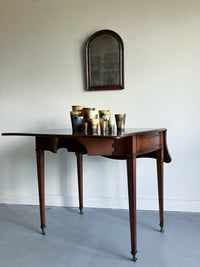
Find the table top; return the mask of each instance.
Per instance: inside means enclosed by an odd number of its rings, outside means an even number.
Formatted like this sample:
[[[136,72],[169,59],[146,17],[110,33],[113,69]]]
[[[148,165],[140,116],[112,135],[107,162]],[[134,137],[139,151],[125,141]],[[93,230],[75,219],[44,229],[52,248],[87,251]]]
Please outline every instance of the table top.
[[[159,132],[166,131],[166,129],[164,128],[128,128],[123,132],[118,132],[116,131],[112,133],[100,133],[100,131],[97,133],[87,133],[87,134],[83,132],[73,132],[71,128],[66,128],[64,129],[50,129],[37,131],[25,132],[12,132],[2,133],[3,136],[9,136],[13,135],[18,136],[25,136],[46,137],[77,137],[82,138],[80,137],[89,138],[104,138],[119,139],[124,137],[131,136],[148,133],[153,132]]]

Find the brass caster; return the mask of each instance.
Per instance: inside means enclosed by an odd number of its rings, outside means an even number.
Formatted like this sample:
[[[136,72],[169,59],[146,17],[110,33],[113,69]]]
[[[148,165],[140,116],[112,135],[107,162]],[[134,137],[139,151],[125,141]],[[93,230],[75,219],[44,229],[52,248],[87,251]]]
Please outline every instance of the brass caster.
[[[162,233],[164,233],[164,230],[162,225],[160,231]]]
[[[136,262],[139,260],[134,256],[133,257],[133,261]]]
[[[42,228],[42,235],[46,235],[47,234],[42,226],[41,230]]]
[[[83,209],[84,208],[80,208],[80,214],[83,215],[84,214]]]
[[[137,251],[134,253],[131,252],[131,253],[133,256],[133,261],[136,262],[139,260],[136,258],[136,255]]]

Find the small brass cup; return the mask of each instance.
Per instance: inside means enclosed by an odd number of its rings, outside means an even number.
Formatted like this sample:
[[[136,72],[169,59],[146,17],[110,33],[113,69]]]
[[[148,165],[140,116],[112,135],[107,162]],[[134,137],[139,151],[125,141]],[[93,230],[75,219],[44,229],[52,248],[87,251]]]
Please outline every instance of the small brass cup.
[[[109,133],[114,133],[115,129],[115,120],[114,119],[110,119],[108,122]]]
[[[82,116],[83,114],[83,108],[85,108],[85,105],[73,105],[72,107],[72,111],[80,111],[81,113]]]
[[[92,119],[98,119],[98,111],[96,110],[89,110],[88,109],[87,114],[89,120]]]
[[[108,120],[106,119],[101,118],[100,120],[99,118],[100,125],[100,129],[101,133],[106,133],[108,130]]]
[[[95,108],[83,108],[82,111],[84,118],[84,122],[89,123],[90,118],[89,117],[89,111],[95,110]]]
[[[79,115],[82,113],[79,111],[72,111],[70,112],[71,120],[72,128],[73,132],[78,132],[82,131],[83,117],[84,116]]]
[[[87,109],[86,114],[88,125],[89,132],[90,131],[92,131],[91,120],[92,119],[98,119],[98,111],[96,110],[88,110]]]
[[[110,118],[110,110],[99,110],[99,117],[100,119],[104,119],[108,121]]]
[[[123,114],[115,114],[115,118],[117,127],[117,132],[124,132],[125,130],[125,123],[126,115],[125,113]]]
[[[73,105],[72,107],[72,111],[78,111],[83,109],[84,107],[85,109],[85,105]]]
[[[91,118],[93,119],[90,119],[91,129],[93,134],[96,133],[98,133],[98,131],[99,119],[95,118]]]

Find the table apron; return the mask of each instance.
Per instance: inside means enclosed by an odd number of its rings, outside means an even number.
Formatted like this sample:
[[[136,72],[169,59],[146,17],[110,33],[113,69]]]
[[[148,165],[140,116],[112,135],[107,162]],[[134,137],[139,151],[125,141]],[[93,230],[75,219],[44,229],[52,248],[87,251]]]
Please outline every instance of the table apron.
[[[70,152],[76,152],[89,155],[90,156],[103,156],[118,157],[124,159],[128,156],[136,156],[145,155],[156,151],[164,147],[165,147],[164,136],[164,132],[151,132],[134,136],[130,136],[117,139],[101,138],[96,137],[90,138],[75,137],[70,138],[50,137],[36,137],[36,149],[48,150],[52,152],[56,153],[59,148],[66,148]],[[155,155],[152,156],[155,157]]]

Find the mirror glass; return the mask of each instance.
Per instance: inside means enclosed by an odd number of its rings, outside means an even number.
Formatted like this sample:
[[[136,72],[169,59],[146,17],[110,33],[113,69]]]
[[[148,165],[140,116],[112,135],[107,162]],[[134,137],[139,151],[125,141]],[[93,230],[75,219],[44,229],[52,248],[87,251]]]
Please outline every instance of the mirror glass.
[[[89,39],[87,43],[86,49],[87,87],[88,90],[98,90],[119,89],[124,89],[123,80],[123,44],[121,38],[117,34],[112,31],[108,30],[104,30],[96,33],[92,35]]]
[[[104,34],[94,39],[90,47],[90,70],[91,82],[91,86],[96,86],[101,85],[99,86],[108,85],[119,84],[119,46],[117,40],[111,36],[107,34]]]

